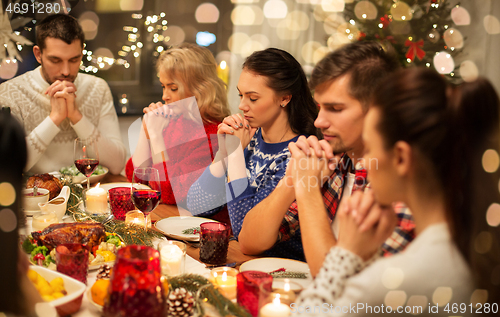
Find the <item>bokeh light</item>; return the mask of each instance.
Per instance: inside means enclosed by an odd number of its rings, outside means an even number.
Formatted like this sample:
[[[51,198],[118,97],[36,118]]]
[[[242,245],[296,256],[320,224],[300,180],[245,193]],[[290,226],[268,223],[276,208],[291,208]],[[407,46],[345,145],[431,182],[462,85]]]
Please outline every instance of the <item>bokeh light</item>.
[[[97,14],[95,12],[91,11],[86,11],[80,15],[79,19],[78,19],[84,33],[86,41],[87,40],[93,40],[96,36],[98,32],[99,18]]]
[[[270,40],[267,35],[261,34],[255,34],[250,37],[250,38],[253,42],[254,41],[261,43],[262,47],[266,48],[270,46]]]
[[[363,20],[372,20],[377,18],[377,14],[378,12],[376,7],[372,2],[368,1],[361,1],[356,4],[356,5],[354,9],[355,14],[358,19]]]
[[[262,24],[263,20],[263,14],[261,9],[257,6],[252,5],[252,6],[243,5],[239,5],[234,8],[231,13],[231,20],[234,25],[258,25]]]
[[[438,304],[439,307],[442,307],[449,303],[453,295],[453,291],[451,287],[438,287],[434,292],[432,298],[432,300],[434,304]]]
[[[176,45],[180,44],[185,41],[186,36],[185,32],[181,27],[173,25],[174,26],[169,26],[162,34],[164,37],[164,42],[169,44],[167,45]]]
[[[17,218],[14,212],[10,209],[7,208],[0,211],[0,231],[7,232],[5,233],[11,232],[17,228]]]
[[[284,1],[280,0],[268,0],[264,5],[263,9],[264,15],[266,18],[271,19],[281,19],[286,17],[288,12],[288,8],[286,3]]]
[[[300,35],[301,31],[297,30],[298,27],[294,27],[294,29],[290,29],[289,22],[288,24],[286,20],[281,20],[278,24],[276,30],[278,37],[282,40],[297,40]]]
[[[231,0],[231,3],[238,4],[244,4],[253,3],[257,3],[261,0]]]
[[[2,182],[4,183],[0,183],[0,205],[4,206],[8,206],[12,205],[15,201],[16,197],[16,193],[14,188],[11,183],[6,182]]]
[[[454,48],[459,49],[463,47],[464,43],[464,39],[460,31],[454,28],[449,28],[444,32],[443,37],[445,42],[450,48]]]
[[[256,51],[265,49],[265,48],[262,42],[252,40],[250,39],[242,46],[240,54],[243,58],[245,58],[252,54],[252,53]]]
[[[406,304],[407,307],[412,307],[412,310],[411,314],[413,315],[417,315],[425,311],[428,305],[428,300],[426,296],[420,295],[412,295],[408,300]]]
[[[96,49],[93,54],[96,58],[101,59],[102,61],[101,65],[104,65],[99,69],[105,70],[109,69],[114,63],[114,55],[111,50],[107,48],[102,47],[97,49]]]
[[[390,23],[389,28],[390,28],[392,33],[395,34],[401,35],[405,35],[410,33],[412,29],[410,23],[406,21],[392,21],[394,22]]]
[[[19,63],[16,59],[15,59],[8,58],[4,59],[0,65],[0,78],[5,80],[13,78],[17,73],[18,69]]]
[[[473,81],[477,79],[479,75],[479,71],[476,65],[473,61],[469,60],[467,60],[462,62],[459,69],[460,75],[464,81],[469,82]]]
[[[208,46],[216,42],[216,35],[212,33],[205,31],[203,32],[198,32],[196,36],[196,44],[200,45],[201,46]]]
[[[449,53],[443,51],[436,54],[433,59],[434,66],[438,73],[443,74],[448,74],[452,72],[454,70],[455,66],[454,61],[452,57]]]
[[[322,0],[321,2],[321,6],[324,11],[327,12],[340,12],[344,11],[345,5],[345,1],[343,0]]]
[[[492,244],[492,234],[486,231],[481,231],[476,237],[474,241],[474,248],[476,252],[480,254],[484,254],[488,252],[491,248]]]
[[[413,14],[411,9],[407,3],[403,1],[396,1],[391,7],[390,12],[393,18],[393,20],[398,21],[408,21],[412,19],[413,18]]]
[[[342,46],[351,42],[345,35],[337,32],[328,38],[327,43],[328,48],[333,51],[341,47]]]
[[[313,64],[316,64],[326,56],[330,51],[330,49],[329,48],[325,46],[321,46],[316,49],[313,54]]]
[[[337,31],[341,34],[345,35],[350,41],[356,41],[359,37],[360,33],[359,29],[355,26],[349,23],[343,23],[338,27]]]
[[[472,307],[478,307],[477,304],[483,304],[487,302],[488,298],[488,291],[484,289],[476,289],[472,294],[470,299],[470,303],[474,306]]]
[[[309,41],[304,44],[301,49],[301,55],[305,62],[311,64],[315,63],[314,62],[314,53],[318,48],[322,47],[322,44],[318,42],[314,41]]]
[[[440,34],[439,33],[436,29],[432,28],[429,32],[427,36],[430,42],[435,43],[437,43],[438,42],[440,38]]]
[[[496,227],[500,225],[500,204],[496,203],[492,203],[488,208],[486,214],[486,220],[489,226],[494,227]]]
[[[492,149],[489,149],[484,152],[482,159],[482,164],[485,171],[489,173],[493,173],[497,171],[500,163],[500,159],[498,154],[496,150]]]
[[[456,25],[469,25],[471,20],[469,12],[464,8],[460,6],[456,7],[454,7],[451,11],[451,17],[453,21]]]
[[[332,13],[327,16],[323,24],[324,29],[327,34],[333,34],[337,32],[340,25],[345,24],[346,22],[342,14],[336,13]]]
[[[246,42],[250,40],[250,37],[245,33],[240,32],[236,32],[231,35],[228,41],[228,46],[230,51],[235,54],[239,54],[241,53],[241,49]]]
[[[120,6],[121,10],[126,11],[141,11],[143,7],[144,3],[144,0],[120,0]]]
[[[315,20],[319,22],[323,22],[330,13],[325,12],[320,5],[318,5],[314,7],[313,14]]]
[[[483,19],[483,24],[485,29],[488,34],[499,34],[500,32],[500,23],[497,17],[496,17],[492,15],[486,15]]]
[[[219,10],[214,4],[210,3],[201,3],[197,8],[195,12],[195,17],[198,23],[217,23],[220,14]]]
[[[403,283],[404,279],[404,273],[402,269],[394,267],[391,267],[386,269],[382,275],[381,280],[382,278],[382,283],[386,288],[391,289],[395,289],[397,288]]]
[[[390,306],[394,311],[400,306],[404,306],[405,302],[406,302],[407,296],[406,292],[402,290],[390,290],[386,295],[384,299],[384,303],[386,306]]]
[[[300,11],[293,11],[288,14],[285,20],[287,25],[288,26],[290,30],[295,30],[304,31],[308,29],[309,29],[310,24],[310,20],[308,16],[304,12]]]

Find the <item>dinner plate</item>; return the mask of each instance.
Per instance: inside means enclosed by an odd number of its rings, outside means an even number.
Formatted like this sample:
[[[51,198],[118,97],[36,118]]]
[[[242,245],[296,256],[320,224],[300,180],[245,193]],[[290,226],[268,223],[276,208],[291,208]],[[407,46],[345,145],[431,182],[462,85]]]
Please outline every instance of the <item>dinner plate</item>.
[[[272,272],[279,269],[284,269],[289,272],[301,272],[307,275],[307,279],[295,278],[290,279],[305,288],[312,282],[312,278],[307,263],[295,260],[282,258],[259,258],[257,259],[250,260],[244,263],[240,267],[240,272],[247,271],[260,271],[268,273]]]
[[[208,222],[218,222],[218,221],[206,218],[199,217],[183,216],[178,216],[174,217],[170,217],[162,219],[158,221],[154,224],[156,228],[167,236],[176,239],[188,241],[199,241],[199,234],[183,234],[182,231],[195,227],[199,227],[201,223]]]
[[[100,184],[99,187],[104,189],[108,191],[113,188],[120,187],[126,187],[131,188],[131,184],[133,183],[127,182],[113,182],[115,183],[110,183]],[[146,185],[142,184],[137,184],[137,188],[142,189],[150,189],[150,187]]]
[[[109,169],[105,167],[102,168],[105,170],[105,173],[98,175],[93,175],[89,177],[89,180],[91,184],[95,183],[101,180],[109,171]],[[85,176],[73,176],[73,183],[80,184],[87,179]]]

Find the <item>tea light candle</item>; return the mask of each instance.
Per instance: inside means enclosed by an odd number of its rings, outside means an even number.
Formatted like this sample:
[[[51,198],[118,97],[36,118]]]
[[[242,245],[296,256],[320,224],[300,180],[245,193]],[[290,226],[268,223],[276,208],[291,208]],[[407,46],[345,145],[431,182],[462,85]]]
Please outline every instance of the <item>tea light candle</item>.
[[[57,217],[54,212],[42,212],[41,214],[33,216],[32,227],[33,231],[40,231],[44,229],[51,224],[56,223],[58,223]]]
[[[173,244],[171,245],[166,245],[162,247],[160,251],[161,257],[162,274],[166,275],[171,276],[177,275],[182,273],[181,269],[183,261],[184,253],[177,245]]]
[[[141,211],[137,210],[134,210],[127,212],[125,218],[125,223],[128,224],[134,224],[136,225],[145,227],[145,219],[144,215]]]
[[[235,269],[225,267],[223,268],[216,268],[211,271],[212,279],[213,284],[216,285],[221,294],[227,298],[232,300],[232,299],[236,298],[237,290],[237,285],[236,276],[239,272]]]
[[[98,184],[97,186],[86,191],[86,208],[87,212],[92,213],[97,213],[101,214],[106,213],[108,208],[107,199],[107,192],[104,188],[100,188]]]
[[[286,317],[290,316],[290,308],[286,305],[281,303],[280,298],[280,294],[275,294],[275,298],[273,299],[272,303],[269,303],[263,306],[260,311],[260,317]]]

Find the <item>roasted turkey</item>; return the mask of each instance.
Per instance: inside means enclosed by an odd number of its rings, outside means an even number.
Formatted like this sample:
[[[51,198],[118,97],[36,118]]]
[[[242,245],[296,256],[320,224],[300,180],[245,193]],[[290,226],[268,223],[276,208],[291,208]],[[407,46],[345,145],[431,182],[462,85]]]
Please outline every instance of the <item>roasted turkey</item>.
[[[58,196],[63,186],[62,185],[61,181],[57,178],[49,174],[45,173],[46,174],[36,174],[30,177],[27,182],[26,188],[32,188],[35,186],[49,190],[50,193],[49,200],[54,198],[54,197]]]
[[[104,227],[102,224],[94,222],[76,222],[74,223],[59,223],[50,225],[40,232],[32,232],[32,237],[37,240],[37,244],[45,246],[50,250],[51,250],[60,244],[67,243],[78,243],[87,244],[90,251],[94,246],[98,246],[106,240],[106,236]]]

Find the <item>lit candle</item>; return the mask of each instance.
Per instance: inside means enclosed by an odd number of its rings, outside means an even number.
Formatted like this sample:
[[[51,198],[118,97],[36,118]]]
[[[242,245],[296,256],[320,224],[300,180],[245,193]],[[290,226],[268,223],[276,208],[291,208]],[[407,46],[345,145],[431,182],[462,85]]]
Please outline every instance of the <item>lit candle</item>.
[[[180,248],[180,247],[174,244],[165,244],[160,250],[161,258],[162,274],[169,276],[174,276],[182,273],[182,266],[184,258],[184,253]]]
[[[95,188],[92,188],[86,191],[86,211],[90,213],[95,213],[102,214],[108,212],[107,193],[105,189],[99,187],[99,183]]]
[[[140,226],[145,227],[145,219],[144,215],[141,211],[137,210],[134,210],[127,212],[125,218],[125,223],[128,224],[132,224]]]
[[[263,306],[260,311],[260,317],[286,317],[290,316],[290,308],[286,305],[281,303],[280,300],[280,294],[276,294],[274,299],[273,299],[272,303],[269,303]]]
[[[217,286],[220,293],[227,298],[232,300],[236,298],[237,292],[237,281],[236,276],[239,272],[235,269],[227,267],[223,267],[221,268],[216,268],[211,271],[212,279],[212,283]]]

